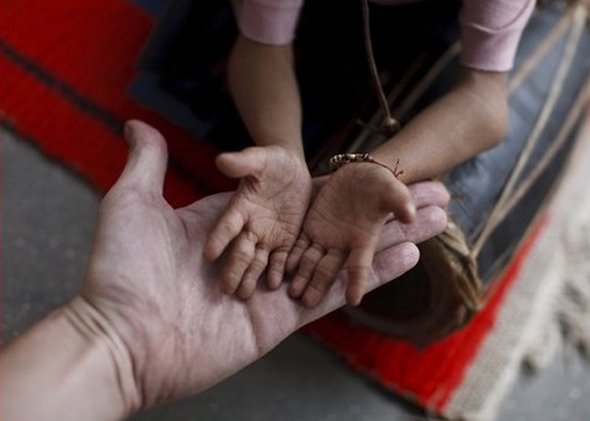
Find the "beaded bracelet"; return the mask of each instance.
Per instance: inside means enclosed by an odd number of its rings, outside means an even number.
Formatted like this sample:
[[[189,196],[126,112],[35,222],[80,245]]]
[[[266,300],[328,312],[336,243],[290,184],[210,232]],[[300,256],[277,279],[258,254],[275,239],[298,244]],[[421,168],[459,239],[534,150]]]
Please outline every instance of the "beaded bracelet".
[[[329,160],[329,165],[331,170],[335,171],[345,165],[351,163],[356,163],[363,162],[372,163],[380,166],[387,169],[392,173],[394,177],[399,178],[399,176],[403,174],[403,170],[399,170],[399,158],[397,159],[396,164],[394,169],[392,169],[388,166],[376,160],[368,153],[345,153],[343,154],[339,154],[332,156]]]

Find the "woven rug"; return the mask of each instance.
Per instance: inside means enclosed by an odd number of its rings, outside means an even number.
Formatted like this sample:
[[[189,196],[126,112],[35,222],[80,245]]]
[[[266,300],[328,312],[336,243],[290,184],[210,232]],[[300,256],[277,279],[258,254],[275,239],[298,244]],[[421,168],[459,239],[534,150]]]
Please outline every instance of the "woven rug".
[[[50,157],[70,167],[101,193],[109,189],[123,167],[126,156],[126,146],[121,137],[122,122],[130,118],[139,118],[158,128],[169,141],[170,161],[164,195],[175,206],[186,204],[208,194],[231,188],[233,184],[218,173],[212,161],[218,150],[206,141],[192,137],[182,129],[136,103],[127,92],[135,76],[134,64],[154,24],[147,5],[157,7],[157,2],[133,2],[114,0],[73,2],[69,0],[0,0],[0,66],[3,86],[0,95],[0,123],[37,145]],[[587,181],[580,185],[577,181],[590,179],[590,136],[588,132],[576,156],[570,191],[565,192],[560,202],[569,203],[572,196],[577,198],[578,207],[555,206],[538,222],[493,291],[486,307],[466,329],[430,346],[420,348],[406,342],[394,340],[350,323],[337,312],[307,327],[307,331],[328,345],[354,369],[370,377],[384,387],[421,405],[430,412],[458,419],[491,419],[518,371],[518,367],[535,341],[557,338],[557,320],[566,321],[573,339],[581,343],[589,338],[588,326],[590,302],[588,276],[580,276],[581,270],[569,271],[565,269],[584,266],[588,273],[588,254],[590,202]],[[539,364],[548,359],[548,353],[530,360]]]

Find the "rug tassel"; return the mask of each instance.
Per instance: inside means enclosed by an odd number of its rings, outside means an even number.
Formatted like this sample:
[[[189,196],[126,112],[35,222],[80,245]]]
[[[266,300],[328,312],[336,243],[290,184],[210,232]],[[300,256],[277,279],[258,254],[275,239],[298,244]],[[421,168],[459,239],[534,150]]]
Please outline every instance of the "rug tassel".
[[[574,229],[568,230],[565,245],[567,267],[573,269],[567,272],[564,289],[560,299],[558,314],[564,333],[564,340],[578,348],[586,359],[590,362],[590,219]]]

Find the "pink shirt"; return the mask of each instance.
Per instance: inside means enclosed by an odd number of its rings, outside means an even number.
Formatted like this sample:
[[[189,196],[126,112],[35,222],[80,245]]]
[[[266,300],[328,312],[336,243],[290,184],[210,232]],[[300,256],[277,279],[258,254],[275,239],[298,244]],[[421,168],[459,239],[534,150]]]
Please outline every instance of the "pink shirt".
[[[513,65],[515,53],[524,27],[534,8],[535,0],[464,0],[459,18],[463,48],[461,61],[464,66],[487,71],[509,71]],[[293,40],[299,14],[304,0],[233,0],[240,32],[246,37],[259,42],[272,45],[285,45]],[[375,3],[384,4],[396,4],[407,3],[409,0],[370,0]]]

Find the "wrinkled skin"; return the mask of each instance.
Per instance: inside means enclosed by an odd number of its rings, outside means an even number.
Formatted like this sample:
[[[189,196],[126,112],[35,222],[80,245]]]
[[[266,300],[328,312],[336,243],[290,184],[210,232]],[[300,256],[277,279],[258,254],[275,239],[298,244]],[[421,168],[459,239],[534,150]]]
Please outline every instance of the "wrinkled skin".
[[[415,207],[409,190],[391,171],[373,163],[351,163],[341,168],[333,174],[320,190],[305,219],[302,232],[287,261],[287,270],[298,271],[289,289],[290,295],[295,298],[301,297],[303,303],[309,307],[316,306],[324,297],[336,278],[339,271],[345,265],[348,274],[347,303],[353,305],[358,305],[364,295],[381,230],[392,212],[399,221],[411,222],[415,215]]]
[[[273,289],[278,288],[283,277],[284,269],[288,254],[296,240],[308,207],[311,188],[311,179],[305,163],[301,158],[279,146],[249,147],[240,152],[221,154],[217,159],[217,164],[221,171],[232,178],[241,178],[239,187],[208,237],[204,255],[210,260],[215,260],[228,248],[227,258],[221,274],[222,290],[229,294],[234,294],[243,299],[247,299],[253,294],[259,279],[266,271],[267,285]]]
[[[343,271],[320,305],[309,310],[288,297],[284,283],[278,290],[259,289],[247,302],[222,293],[219,287],[220,268],[225,262],[207,263],[203,257],[205,238],[227,205],[231,194],[213,195],[176,211],[162,198],[162,187],[166,164],[166,145],[158,132],[143,123],[131,122],[126,125],[126,136],[131,148],[127,165],[119,180],[104,199],[100,210],[96,236],[81,295],[108,323],[108,330],[119,336],[131,358],[139,402],[140,409],[198,392],[220,381],[266,353],[297,328],[343,304],[346,275]],[[377,246],[378,251],[368,275],[368,288],[372,288],[402,274],[417,262],[418,252],[413,242],[424,240],[440,232],[446,224],[446,216],[442,208],[448,201],[448,195],[442,186],[434,183],[424,183],[414,187],[413,195],[419,209],[414,224],[406,225],[393,221],[385,226]]]

